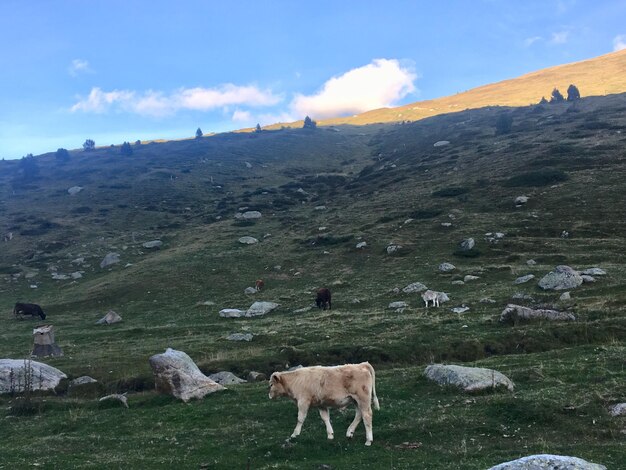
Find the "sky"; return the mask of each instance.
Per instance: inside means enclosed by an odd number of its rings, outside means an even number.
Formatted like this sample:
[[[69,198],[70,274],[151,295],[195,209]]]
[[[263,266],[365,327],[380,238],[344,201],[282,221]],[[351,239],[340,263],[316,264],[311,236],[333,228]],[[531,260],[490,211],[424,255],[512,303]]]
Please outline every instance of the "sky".
[[[208,133],[296,120],[308,115],[315,119],[356,114],[375,108],[395,106],[453,94],[551,66],[588,59],[626,47],[626,0],[453,0],[427,1],[321,0],[304,2],[289,0],[263,1],[159,0],[0,0],[0,158],[8,159],[82,147],[84,140],[93,139],[97,146],[144,140],[194,137],[197,127]]]

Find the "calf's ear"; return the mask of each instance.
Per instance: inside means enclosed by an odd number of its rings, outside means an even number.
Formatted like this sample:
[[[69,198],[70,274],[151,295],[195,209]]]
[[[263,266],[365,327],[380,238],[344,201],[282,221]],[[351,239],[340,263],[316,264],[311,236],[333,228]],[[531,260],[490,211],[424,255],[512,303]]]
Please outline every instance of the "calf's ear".
[[[281,378],[280,374],[277,373],[273,373],[270,379],[270,383],[281,383]]]

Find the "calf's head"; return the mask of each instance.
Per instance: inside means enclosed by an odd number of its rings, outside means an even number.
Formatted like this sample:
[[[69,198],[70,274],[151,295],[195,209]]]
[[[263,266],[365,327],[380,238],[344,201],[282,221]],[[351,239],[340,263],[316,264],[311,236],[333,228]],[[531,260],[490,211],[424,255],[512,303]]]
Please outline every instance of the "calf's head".
[[[271,375],[269,382],[269,398],[272,399],[278,397],[287,395],[284,385],[283,380],[280,373],[276,372]]]

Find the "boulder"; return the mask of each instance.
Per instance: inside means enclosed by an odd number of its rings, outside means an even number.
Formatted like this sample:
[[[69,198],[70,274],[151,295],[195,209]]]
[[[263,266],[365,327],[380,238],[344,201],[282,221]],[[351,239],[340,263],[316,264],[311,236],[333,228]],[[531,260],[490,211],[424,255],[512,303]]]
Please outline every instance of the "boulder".
[[[610,407],[609,410],[610,415],[614,417],[621,416],[626,416],[626,402],[622,403],[616,404]]]
[[[265,374],[258,372],[254,371],[250,371],[247,376],[247,380],[250,382],[260,381],[264,381],[267,380],[267,376]]]
[[[122,318],[119,314],[112,310],[109,310],[106,315],[96,322],[96,324],[103,324],[107,325],[121,322]]]
[[[119,254],[114,252],[109,252],[103,259],[100,264],[100,268],[105,268],[112,265],[120,262],[120,256]]]
[[[253,339],[253,335],[250,333],[234,333],[229,335],[226,339],[232,341],[244,341],[249,342]]]
[[[466,392],[474,392],[495,389],[501,387],[507,388],[511,392],[514,388],[513,382],[503,374],[497,371],[490,369],[453,365],[433,364],[425,368],[425,376],[441,385],[454,385]]]
[[[391,244],[387,246],[386,250],[388,254],[392,254],[396,252],[403,247],[400,245],[395,244]]]
[[[239,309],[235,309],[227,308],[219,311],[219,313],[220,317],[227,318],[237,318],[245,316],[245,311]]]
[[[408,285],[401,290],[405,293],[419,293],[428,289],[425,285],[419,282],[415,282]]]
[[[438,147],[445,146],[450,144],[450,141],[444,140],[440,140],[442,141],[438,141],[433,144],[434,147]]]
[[[535,278],[536,277],[532,274],[528,274],[523,276],[522,276],[515,279],[514,284],[522,284],[527,282]]]
[[[258,219],[262,217],[262,216],[261,212],[257,211],[248,211],[241,213],[237,213],[235,216],[236,219],[241,220],[249,220]]]
[[[545,290],[565,290],[575,288],[579,286],[583,283],[583,279],[575,270],[568,266],[560,265],[555,268],[555,270],[545,275],[538,283],[539,287]]]
[[[597,276],[602,276],[606,275],[606,271],[600,268],[594,267],[590,268],[587,268],[581,272],[582,275]]]
[[[518,207],[527,203],[529,198],[527,196],[523,195],[515,198],[515,203]]]
[[[571,300],[571,296],[570,292],[565,292],[561,294],[559,298],[560,301],[564,301]]]
[[[453,264],[446,262],[442,263],[441,263],[438,268],[440,272],[449,272],[455,270],[456,268]]]
[[[73,196],[77,194],[84,189],[82,188],[84,187],[76,186],[72,186],[74,187],[70,187],[67,191],[71,196]]]
[[[479,276],[471,275],[465,275],[463,281],[465,282],[469,282],[471,281],[480,279],[480,277]]]
[[[469,251],[473,249],[475,245],[475,240],[472,238],[469,238],[465,239],[459,243],[459,249],[464,252]]]
[[[254,287],[246,287],[244,290],[244,294],[250,295],[252,294],[256,294],[257,292],[256,288]]]
[[[470,308],[464,305],[461,305],[463,306],[453,308],[450,310],[454,313],[461,314],[466,312],[470,310]]]
[[[0,359],[0,394],[7,393],[20,393],[24,391],[25,376],[26,368],[30,367],[31,371],[29,375],[32,379],[32,390],[54,390],[59,384],[62,379],[66,379],[67,375],[61,371],[51,366],[39,362],[21,359]]]
[[[164,353],[155,355],[149,358],[149,362],[155,377],[155,383],[157,391],[171,395],[186,402],[193,398],[201,399],[206,395],[217,391],[224,390],[224,387],[204,375],[193,361],[186,353],[169,348]]]
[[[258,239],[255,238],[250,236],[245,236],[238,239],[239,243],[249,245],[256,244],[258,243]]]
[[[406,308],[409,307],[407,303],[403,301],[397,301],[389,303],[388,308],[397,310],[401,312]]]
[[[143,247],[147,249],[159,249],[163,244],[164,243],[160,240],[151,240],[153,241],[149,241],[142,244]]]
[[[368,244],[364,241],[357,243],[356,246],[357,249],[361,249],[366,247],[367,245]]]
[[[511,322],[516,323],[520,320],[538,320],[561,321],[575,321],[575,316],[569,312],[563,312],[547,309],[534,309],[513,304],[508,304],[501,314],[500,318],[500,322]]]
[[[599,464],[591,463],[582,459],[575,457],[545,454],[538,454],[525,457],[515,460],[503,463],[492,467],[487,470],[606,470],[605,466]]]
[[[246,312],[244,316],[249,317],[262,316],[268,313],[277,308],[279,304],[273,302],[263,301],[257,301],[252,304]]]
[[[215,382],[221,385],[235,385],[248,382],[236,376],[232,373],[227,371],[223,371],[217,373],[211,374],[207,377]]]
[[[592,283],[596,282],[596,279],[592,276],[583,274],[582,276],[581,274],[581,278],[583,282],[584,283]]]

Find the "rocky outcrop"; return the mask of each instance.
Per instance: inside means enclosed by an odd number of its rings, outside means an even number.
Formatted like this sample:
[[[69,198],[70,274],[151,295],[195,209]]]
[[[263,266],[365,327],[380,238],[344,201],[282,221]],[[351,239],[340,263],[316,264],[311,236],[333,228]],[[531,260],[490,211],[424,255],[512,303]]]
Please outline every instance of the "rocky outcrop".
[[[428,379],[432,380],[441,385],[452,385],[460,388],[466,392],[475,392],[494,389],[503,387],[513,392],[514,385],[510,379],[500,372],[490,369],[452,365],[434,364],[428,366],[425,370],[425,375]]]
[[[492,467],[487,470],[606,470],[605,466],[598,464],[592,463],[576,457],[563,456],[546,454],[539,454],[525,457],[515,460],[503,463]]]
[[[277,308],[279,304],[273,302],[263,301],[257,301],[252,304],[248,309],[245,314],[246,317],[262,316],[268,313]]]
[[[228,385],[235,385],[243,383],[246,383],[246,381],[238,377],[232,373],[227,371],[215,373],[209,375],[208,378],[223,386]]]
[[[561,321],[575,321],[576,319],[572,313],[568,312],[563,312],[547,309],[534,309],[513,304],[508,304],[501,314],[500,319],[501,322],[511,322],[516,323],[520,320],[538,320]]]
[[[544,276],[538,283],[539,287],[545,290],[564,290],[576,288],[582,284],[583,280],[579,273],[569,266],[563,265],[555,267],[555,270]]]
[[[119,314],[112,310],[109,310],[106,315],[96,322],[96,324],[98,324],[103,325],[101,324],[108,325],[118,323],[122,321],[122,317]]]
[[[149,358],[149,362],[154,374],[156,387],[157,391],[171,395],[186,402],[193,398],[202,399],[205,395],[225,389],[224,387],[204,375],[190,357],[184,352],[168,348],[164,353],[155,355]]]
[[[26,382],[30,379],[31,387],[33,391],[38,390],[54,390],[59,384],[62,379],[66,379],[67,375],[61,371],[49,365],[34,361],[19,359],[0,359],[0,394],[5,393],[19,393],[24,391]]]

